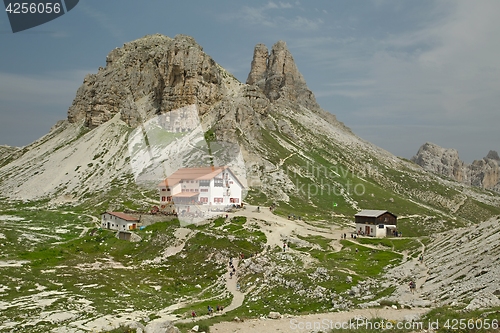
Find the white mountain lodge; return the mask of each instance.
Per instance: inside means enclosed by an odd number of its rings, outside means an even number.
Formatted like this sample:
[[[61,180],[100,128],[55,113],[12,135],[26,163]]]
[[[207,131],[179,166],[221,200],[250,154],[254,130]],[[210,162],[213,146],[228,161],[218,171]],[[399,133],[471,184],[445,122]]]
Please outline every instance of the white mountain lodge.
[[[181,168],[158,184],[160,204],[160,209],[169,212],[175,212],[179,214],[196,213],[217,210],[222,210],[229,206],[241,206],[243,186],[228,166],[209,167]]]

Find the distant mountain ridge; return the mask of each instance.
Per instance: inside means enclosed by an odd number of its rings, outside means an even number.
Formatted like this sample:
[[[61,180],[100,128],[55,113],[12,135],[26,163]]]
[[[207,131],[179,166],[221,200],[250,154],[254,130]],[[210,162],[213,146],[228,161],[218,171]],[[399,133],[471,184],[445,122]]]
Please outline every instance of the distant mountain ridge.
[[[468,164],[460,160],[457,150],[444,148],[432,143],[426,143],[420,147],[416,155],[411,159],[417,164],[427,170],[441,174],[454,179],[465,184],[495,191],[500,192],[500,158],[497,152],[492,150],[481,160],[475,160],[472,164]]]

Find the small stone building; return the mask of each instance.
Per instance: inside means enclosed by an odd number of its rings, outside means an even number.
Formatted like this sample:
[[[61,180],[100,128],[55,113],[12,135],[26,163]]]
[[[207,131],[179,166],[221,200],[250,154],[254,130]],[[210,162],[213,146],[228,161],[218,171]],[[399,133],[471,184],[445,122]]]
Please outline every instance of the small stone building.
[[[386,210],[363,210],[355,215],[356,233],[360,235],[372,236],[377,237],[387,237],[391,236],[396,235],[397,231],[397,216],[394,214]]]
[[[139,219],[124,213],[120,212],[106,212],[101,214],[101,227],[105,229],[117,230],[122,231],[129,230],[133,230],[137,228],[139,223]]]

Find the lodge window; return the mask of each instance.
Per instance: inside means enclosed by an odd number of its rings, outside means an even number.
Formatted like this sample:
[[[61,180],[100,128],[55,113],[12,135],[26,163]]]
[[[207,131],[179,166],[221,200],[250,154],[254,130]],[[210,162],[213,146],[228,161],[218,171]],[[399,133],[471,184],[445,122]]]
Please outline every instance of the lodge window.
[[[382,224],[378,225],[379,230],[380,229],[383,229],[385,227],[383,226],[385,225]]]
[[[164,196],[162,196],[161,199],[161,201],[166,201],[166,197]]]
[[[165,187],[164,189],[163,187],[161,191],[166,191]]]
[[[210,180],[200,180],[199,182],[199,186],[210,186]]]
[[[214,179],[214,186],[217,187],[223,187],[223,180],[221,179]]]
[[[208,192],[208,189],[204,188],[200,189],[200,192]]]

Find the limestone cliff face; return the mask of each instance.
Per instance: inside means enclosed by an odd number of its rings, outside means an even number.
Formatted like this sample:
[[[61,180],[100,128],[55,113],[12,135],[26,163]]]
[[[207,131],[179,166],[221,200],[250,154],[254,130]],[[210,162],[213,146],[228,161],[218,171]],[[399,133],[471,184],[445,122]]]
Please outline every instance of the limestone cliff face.
[[[251,138],[259,135],[259,129],[270,123],[266,120],[267,115],[274,110],[283,109],[297,110],[301,106],[316,112],[325,120],[346,131],[350,131],[331,114],[320,108],[297,67],[285,42],[280,41],[275,44],[269,53],[266,45],[258,44],[255,49],[247,84],[242,84],[207,55],[192,37],[181,35],[171,38],[158,34],[140,38],[110,52],[106,59],[106,66],[99,69],[98,73],[87,75],[68,111],[68,121],[73,123],[83,120],[86,127],[93,129],[110,120],[116,115],[129,126],[135,127],[156,116],[189,105],[196,105],[200,116],[206,120],[205,127],[214,129],[218,140],[234,142],[238,140],[238,134],[243,132]]]
[[[174,39],[160,35],[149,36],[127,43],[121,48],[117,48],[110,52],[106,60],[106,68],[100,68],[97,74],[90,74],[85,77],[83,84],[79,89],[72,105],[68,111],[68,120],[73,123],[83,118],[88,127],[93,128],[109,120],[119,112],[121,119],[130,126],[134,127],[155,114],[162,113],[191,104],[196,104],[201,114],[206,113],[209,107],[221,99],[225,89],[221,84],[220,69],[212,58],[205,54],[200,46],[190,36],[178,35]]]
[[[419,150],[416,155],[411,160],[425,169],[436,173],[441,174],[466,184],[496,191],[500,191],[499,163],[500,159],[496,151],[490,151],[486,157],[481,160],[476,160],[470,165],[460,160],[457,150],[453,149],[446,149],[432,143],[425,143]]]
[[[425,143],[411,160],[426,169],[446,176],[461,182],[467,182],[467,174],[464,162],[460,160],[457,149],[446,149],[432,143]]]
[[[301,105],[312,110],[320,109],[313,94],[308,88],[304,78],[298,70],[293,58],[284,41],[278,41],[272,48],[269,54],[266,46],[262,44],[258,44],[255,48],[250,72],[246,84],[258,86],[268,99],[272,102],[280,99]]]

